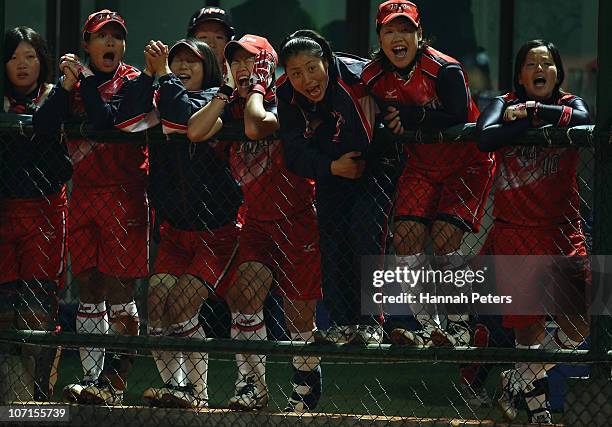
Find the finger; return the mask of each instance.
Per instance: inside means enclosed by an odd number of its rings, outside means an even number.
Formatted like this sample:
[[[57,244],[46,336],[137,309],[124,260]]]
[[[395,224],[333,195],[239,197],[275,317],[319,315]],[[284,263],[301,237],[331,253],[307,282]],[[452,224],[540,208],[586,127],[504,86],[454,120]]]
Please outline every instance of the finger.
[[[396,107],[392,106],[388,106],[387,109],[387,111],[392,112],[398,111]]]

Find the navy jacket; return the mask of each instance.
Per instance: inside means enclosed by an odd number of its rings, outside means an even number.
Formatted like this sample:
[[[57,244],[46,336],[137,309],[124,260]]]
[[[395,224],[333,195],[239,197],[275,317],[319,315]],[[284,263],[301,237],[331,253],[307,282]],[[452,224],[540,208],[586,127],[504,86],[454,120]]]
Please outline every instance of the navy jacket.
[[[186,140],[151,143],[149,147],[150,173],[149,196],[155,209],[156,222],[166,221],[178,229],[196,231],[217,228],[236,220],[238,209],[242,202],[242,197],[238,185],[232,177],[227,160],[227,152],[213,146],[208,142],[193,143]],[[191,115],[207,104],[216,92],[216,88],[205,91],[188,92],[180,81],[173,73],[159,78],[159,86],[154,85],[154,79],[143,73],[137,78],[126,85],[125,93],[118,112],[116,127],[126,131],[138,131],[157,125],[161,119],[164,133],[186,133],[188,121]]]

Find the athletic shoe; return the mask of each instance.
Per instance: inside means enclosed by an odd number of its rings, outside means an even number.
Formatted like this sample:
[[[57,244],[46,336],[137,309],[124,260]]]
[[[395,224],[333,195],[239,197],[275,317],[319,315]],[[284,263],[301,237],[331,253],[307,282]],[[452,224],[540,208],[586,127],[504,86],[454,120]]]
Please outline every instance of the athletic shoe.
[[[332,326],[326,331],[318,329],[313,332],[315,342],[326,343],[341,344],[348,343],[353,336],[357,330],[357,325],[345,325],[341,326],[339,325],[337,326]]]
[[[552,424],[552,417],[550,411],[546,410],[541,410],[543,411],[530,415],[529,420],[530,423],[535,424]]]
[[[256,384],[255,377],[251,376],[238,382],[236,386],[236,395],[230,398],[228,405],[230,409],[243,411],[248,410],[257,410],[266,407],[268,403],[268,391],[266,387]]]
[[[524,395],[526,402],[528,418],[530,423],[551,424],[552,422],[548,392],[548,378],[547,376],[537,379],[533,381],[524,388]],[[534,409],[530,408],[531,404],[535,406]]]
[[[208,407],[208,401],[200,397],[196,390],[196,388],[193,384],[189,383],[184,386],[178,386],[166,385],[162,397],[161,402],[164,407],[192,409],[203,408]]]
[[[95,383],[87,387],[82,391],[81,396],[85,403],[100,405],[107,405],[114,406],[123,404],[123,391],[117,389],[104,377],[100,377]]]
[[[148,388],[143,392],[142,399],[145,404],[152,407],[158,407],[162,406],[162,400],[163,396],[168,390],[168,388],[174,387],[170,384],[166,384],[160,388],[156,388],[152,387]]]
[[[492,405],[492,401],[484,387],[477,388],[473,388],[467,384],[461,383],[459,386],[459,391],[462,398],[465,402],[467,406],[473,409],[477,409],[483,407],[489,407]]]
[[[96,380],[88,379],[84,379],[77,383],[69,384],[64,387],[62,391],[63,396],[68,402],[75,403],[85,403],[81,396],[84,389],[96,383]]]
[[[396,328],[391,331],[390,335],[391,341],[395,344],[403,346],[420,347],[430,347],[432,344],[431,340],[430,331],[425,329],[418,330],[412,331],[400,328]]]
[[[322,380],[321,367],[317,366],[316,370],[310,371],[301,371],[294,368],[294,374],[292,380],[293,391],[284,410],[286,412],[294,412],[298,413],[311,412],[315,409],[321,397],[322,389]]]
[[[359,325],[353,335],[349,337],[348,342],[352,344],[366,345],[371,344],[381,344],[383,340],[383,329],[381,325],[376,326],[366,325]]]
[[[518,412],[518,401],[522,396],[522,392],[518,380],[516,370],[512,369],[501,372],[500,377],[500,383],[501,395],[497,401],[497,403],[504,417],[509,421],[516,419]]]
[[[468,327],[460,323],[454,322],[449,322],[445,331],[439,328],[433,329],[431,333],[431,339],[434,346],[441,347],[448,347],[469,346],[470,342],[470,331]]]

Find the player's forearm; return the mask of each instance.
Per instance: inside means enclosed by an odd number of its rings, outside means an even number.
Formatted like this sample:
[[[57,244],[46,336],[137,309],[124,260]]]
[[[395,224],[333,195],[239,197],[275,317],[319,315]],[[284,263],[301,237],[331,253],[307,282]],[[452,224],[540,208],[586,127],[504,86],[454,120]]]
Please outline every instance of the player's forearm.
[[[225,102],[217,98],[213,98],[211,101],[198,111],[191,116],[188,121],[188,128],[187,135],[190,140],[194,142],[198,142],[207,140],[219,131],[223,125],[223,123],[220,116],[223,111],[225,106]]]
[[[35,133],[39,135],[52,136],[57,135],[61,127],[62,123],[68,116],[69,103],[69,98],[70,94],[59,83],[52,91],[47,99],[38,110],[34,113],[32,121]]]
[[[246,103],[244,116],[245,132],[246,136],[252,140],[257,140],[265,138],[275,132],[279,127],[276,115],[265,110],[263,103],[263,95],[255,92],[248,95]]]
[[[499,99],[495,99],[482,113],[478,120],[477,124],[478,146],[481,151],[494,151],[507,145],[511,145],[514,140],[526,132],[530,125],[530,118],[516,120],[512,122],[503,122],[503,113],[507,105]]]
[[[550,105],[538,103],[534,112],[535,118],[539,119],[556,126],[572,126],[587,125],[591,123],[590,117],[587,106],[581,99],[577,98],[569,106],[559,105]]]
[[[80,91],[87,116],[89,122],[91,122],[95,129],[99,129],[102,130],[114,127],[116,111],[109,103],[107,103],[102,99],[97,87],[97,82],[94,76],[92,76],[81,80],[81,84]]]

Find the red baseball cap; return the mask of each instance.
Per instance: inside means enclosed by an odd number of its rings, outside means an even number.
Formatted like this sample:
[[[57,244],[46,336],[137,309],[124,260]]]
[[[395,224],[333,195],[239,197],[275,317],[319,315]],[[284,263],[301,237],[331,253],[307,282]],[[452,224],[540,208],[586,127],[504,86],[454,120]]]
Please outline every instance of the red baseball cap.
[[[380,30],[380,27],[385,24],[398,17],[404,17],[408,19],[418,28],[420,25],[420,15],[417,6],[412,2],[405,0],[388,0],[379,5],[378,11],[376,19],[377,31]]]
[[[238,40],[231,41],[225,46],[224,55],[227,60],[230,61],[236,50],[240,47],[253,54],[258,54],[261,50],[265,50],[273,55],[275,63],[276,65],[278,62],[278,57],[276,52],[266,38],[256,35],[246,34]]]
[[[83,30],[83,37],[87,33],[92,33],[96,32],[109,22],[117,22],[121,27],[127,36],[127,30],[124,19],[116,12],[107,9],[103,9],[103,10],[90,14],[85,23]]]

